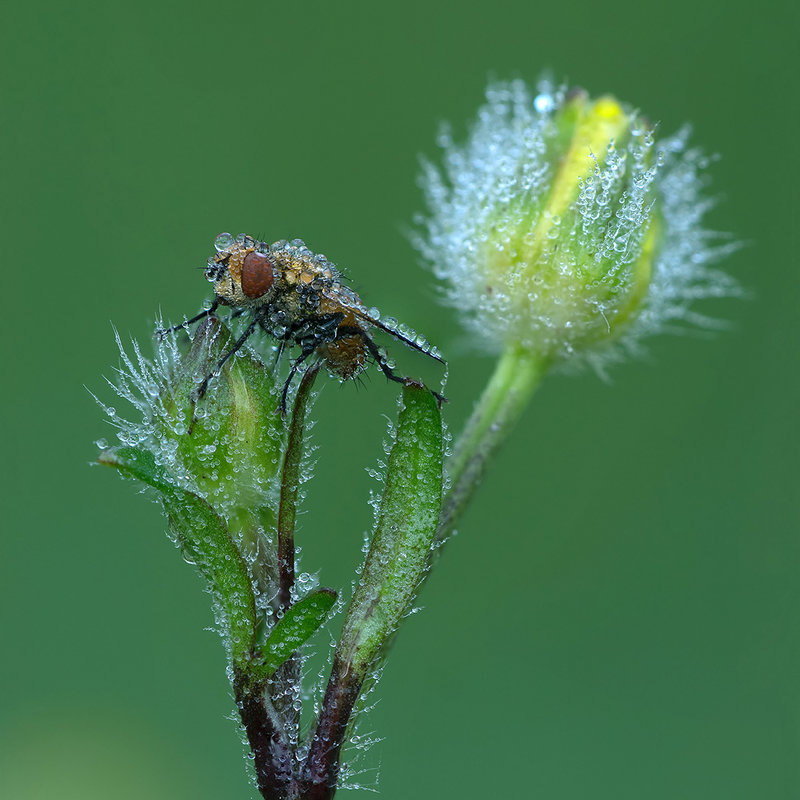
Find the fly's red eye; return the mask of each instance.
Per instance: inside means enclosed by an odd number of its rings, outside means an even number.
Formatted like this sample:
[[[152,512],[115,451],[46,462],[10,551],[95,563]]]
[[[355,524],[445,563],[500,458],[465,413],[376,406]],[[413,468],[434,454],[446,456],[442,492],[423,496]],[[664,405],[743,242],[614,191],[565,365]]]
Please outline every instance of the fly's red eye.
[[[267,293],[273,284],[274,278],[272,264],[265,255],[255,252],[251,252],[244,259],[241,276],[241,284],[243,293],[249,298],[258,298]]]

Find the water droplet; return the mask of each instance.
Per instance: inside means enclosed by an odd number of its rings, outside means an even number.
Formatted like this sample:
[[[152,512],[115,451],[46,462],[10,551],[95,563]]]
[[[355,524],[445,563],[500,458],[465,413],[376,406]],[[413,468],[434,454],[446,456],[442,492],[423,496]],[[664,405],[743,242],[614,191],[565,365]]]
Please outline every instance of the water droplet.
[[[555,102],[553,96],[548,93],[541,93],[535,97],[533,105],[536,111],[542,114],[548,113],[554,110],[555,106]]]
[[[233,235],[227,232],[222,232],[216,238],[214,244],[215,249],[219,252],[228,250],[235,242]]]

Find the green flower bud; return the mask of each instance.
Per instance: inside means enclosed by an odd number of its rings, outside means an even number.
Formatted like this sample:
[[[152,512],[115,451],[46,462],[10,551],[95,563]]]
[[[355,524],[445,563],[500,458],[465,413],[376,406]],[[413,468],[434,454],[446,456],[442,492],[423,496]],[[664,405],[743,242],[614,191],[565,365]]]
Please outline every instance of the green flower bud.
[[[218,319],[211,317],[199,326],[188,351],[178,364],[173,382],[160,393],[164,414],[158,418],[161,443],[167,457],[174,456],[174,467],[193,483],[195,490],[211,504],[230,514],[256,506],[274,506],[275,479],[281,462],[284,427],[277,411],[277,400],[272,373],[256,358],[246,352],[227,361],[219,378],[212,379],[208,394],[199,402],[194,401],[197,387],[234,343],[230,332]]]
[[[653,129],[632,110],[608,95],[592,101],[582,90],[566,94],[543,85],[535,98],[520,81],[491,87],[466,144],[456,147],[447,133],[442,136],[445,150],[443,171],[428,165],[424,180],[430,211],[425,234],[416,242],[445,285],[446,297],[492,352],[520,347],[545,363],[562,362],[577,356],[597,362],[615,341],[631,346],[643,335],[656,332],[675,319],[689,319],[688,303],[698,297],[732,293],[734,282],[707,267],[711,261],[733,247],[711,247],[711,235],[698,224],[708,203],[700,198],[706,161],[698,151],[686,148],[686,131],[656,144]]]
[[[191,341],[185,332],[171,333],[157,343],[153,361],[145,359],[134,341],[132,359],[117,338],[123,364],[113,388],[141,414],[140,420],[125,420],[112,408],[105,408],[117,428],[122,446],[149,453],[162,480],[202,500],[221,517],[229,534],[253,574],[254,590],[266,600],[277,593],[278,573],[275,537],[279,473],[284,445],[284,427],[277,411],[278,396],[272,372],[250,353],[243,352],[228,360],[202,400],[196,400],[197,386],[210,373],[233,342],[230,332],[218,319],[211,317],[199,325]],[[113,463],[113,456],[101,460]]]

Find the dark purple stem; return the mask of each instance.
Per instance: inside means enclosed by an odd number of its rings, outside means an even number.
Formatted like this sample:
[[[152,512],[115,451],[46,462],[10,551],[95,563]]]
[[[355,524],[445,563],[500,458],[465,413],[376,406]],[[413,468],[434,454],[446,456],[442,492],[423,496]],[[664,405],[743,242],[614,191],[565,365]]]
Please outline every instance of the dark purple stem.
[[[309,753],[301,779],[301,797],[305,800],[332,800],[336,791],[340,767],[341,750],[344,744],[350,719],[364,682],[365,674],[354,675],[349,664],[344,664],[337,658],[334,663]]]
[[[258,788],[264,800],[290,800],[297,797],[296,782],[293,772],[293,756],[284,735],[274,724],[261,691],[246,690],[236,687],[236,701],[253,756]]]
[[[293,707],[292,700],[300,691],[300,666],[296,657],[285,662],[265,686],[254,686],[242,675],[235,682],[236,701],[253,756],[258,788],[264,800],[295,800],[299,797],[292,742],[299,733],[299,712]],[[291,606],[295,577],[295,553],[294,536],[306,414],[319,365],[313,365],[306,371],[299,385],[292,412],[282,473],[277,526],[279,578],[276,613],[287,610]]]

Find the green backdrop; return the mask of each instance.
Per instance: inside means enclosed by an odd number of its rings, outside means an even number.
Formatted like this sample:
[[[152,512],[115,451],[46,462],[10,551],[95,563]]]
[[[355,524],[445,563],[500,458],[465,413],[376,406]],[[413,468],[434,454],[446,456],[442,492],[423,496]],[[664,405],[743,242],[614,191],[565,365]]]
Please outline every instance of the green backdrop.
[[[96,439],[113,435],[84,386],[112,402],[101,378],[118,363],[111,326],[147,341],[158,309],[173,320],[195,311],[210,289],[199,271],[219,230],[246,231],[271,239],[300,236],[346,268],[364,299],[425,332],[451,359],[447,420],[457,430],[492,367],[490,360],[470,354],[453,311],[443,310],[403,231],[423,205],[416,181],[419,154],[434,155],[437,125],[451,119],[462,132],[490,76],[536,78],[544,68],[596,93],[609,91],[638,106],[668,133],[691,120],[696,142],[723,157],[712,169],[720,201],[709,222],[748,243],[726,264],[750,292],[747,300],[707,303],[703,310],[732,322],[729,332],[653,340],[649,359],[616,368],[608,385],[591,375],[548,379],[488,478],[395,646],[366,729],[386,738],[362,759],[363,781],[391,799],[527,797],[551,800],[741,800],[800,797],[798,717],[797,290],[797,243],[791,185],[796,179],[796,22],[786,4],[676,0],[670,4],[570,2],[207,3],[146,1],[139,3],[17,3],[3,11],[0,227],[3,233],[2,442],[0,797],[12,800],[244,799],[252,796],[223,669],[223,654],[199,580],[166,539],[159,509],[109,470],[91,467]],[[302,524],[303,565],[331,586],[348,587],[371,514],[366,498],[396,392],[376,372],[365,391],[327,381],[316,411],[319,461]]]

